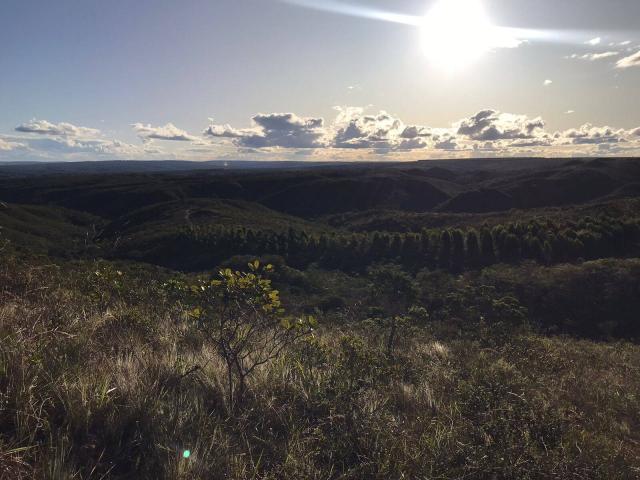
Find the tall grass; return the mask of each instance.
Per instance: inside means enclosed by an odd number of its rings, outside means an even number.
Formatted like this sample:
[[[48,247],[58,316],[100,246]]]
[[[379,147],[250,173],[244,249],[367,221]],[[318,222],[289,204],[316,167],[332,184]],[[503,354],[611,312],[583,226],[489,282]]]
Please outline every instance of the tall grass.
[[[296,345],[251,377],[243,407],[232,414],[226,403],[225,368],[155,289],[153,278],[121,274],[95,276],[96,265],[34,266],[8,261],[0,273],[0,478],[93,479],[153,478],[158,479],[335,479],[556,478],[631,479],[640,477],[640,347],[629,343],[602,344],[559,337],[544,337],[523,329],[514,329],[507,335],[490,327],[457,329],[435,320],[401,339],[393,359],[386,355],[382,339],[369,325],[323,326],[312,339]]]

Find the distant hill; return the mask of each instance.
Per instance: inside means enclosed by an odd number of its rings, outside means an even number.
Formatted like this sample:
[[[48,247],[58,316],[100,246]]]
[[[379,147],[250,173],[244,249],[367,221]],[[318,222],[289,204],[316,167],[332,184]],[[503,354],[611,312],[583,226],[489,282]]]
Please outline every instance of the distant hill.
[[[226,161],[222,160],[206,161],[178,161],[170,160],[148,161],[122,160],[124,161],[61,162],[0,162],[0,177],[9,176],[14,177],[40,175],[69,175],[105,173],[111,174],[116,173],[146,173],[183,172],[209,170],[225,171],[300,169],[323,167],[328,162],[274,161],[246,161],[234,160]],[[343,163],[335,162],[333,166],[343,165]]]
[[[415,162],[396,162],[382,161],[378,162],[302,161],[261,161],[239,160],[186,161],[176,160],[125,160],[62,162],[22,161],[0,162],[0,177],[16,177],[50,175],[80,175],[130,173],[163,173],[201,171],[222,172],[245,171],[326,169],[397,168],[403,170],[413,170],[416,174],[449,180],[458,174],[469,171],[489,170],[494,171],[510,171],[565,164],[582,165],[588,160],[577,160],[534,158],[474,159],[426,160]],[[596,162],[601,160],[596,159],[589,161]]]
[[[168,265],[197,267],[202,259],[215,257],[211,241],[217,229],[244,229],[264,233],[266,243],[270,235],[287,235],[287,231],[334,235],[354,231],[410,231],[456,224],[477,224],[492,218],[525,218],[527,212],[554,214],[551,209],[563,207],[562,216],[580,206],[607,204],[623,199],[640,197],[640,159],[557,160],[536,159],[476,160],[426,161],[410,163],[321,164],[244,162],[225,168],[221,162],[124,162],[6,165],[0,167],[0,222],[3,234],[18,244],[35,245],[42,252],[80,252],[92,248],[108,248],[115,255]]]
[[[640,180],[640,161],[634,159],[560,160],[536,159],[473,160],[427,161],[397,164],[330,164],[239,162],[226,169],[218,162],[117,162],[66,164],[46,164],[0,167],[0,200],[16,203],[51,204],[110,218],[154,204],[195,198],[243,200],[260,204],[274,210],[305,217],[372,209],[389,209],[420,212],[441,211],[477,213],[585,203],[613,195],[633,195]]]

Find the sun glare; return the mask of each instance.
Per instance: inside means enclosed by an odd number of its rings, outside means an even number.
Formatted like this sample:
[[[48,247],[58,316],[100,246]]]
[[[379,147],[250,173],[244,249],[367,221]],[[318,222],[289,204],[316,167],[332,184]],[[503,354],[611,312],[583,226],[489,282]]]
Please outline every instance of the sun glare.
[[[422,46],[427,56],[431,62],[446,70],[455,70],[467,66],[476,60],[484,53],[504,43],[500,30],[492,24],[480,0],[439,0],[425,16],[422,26]]]

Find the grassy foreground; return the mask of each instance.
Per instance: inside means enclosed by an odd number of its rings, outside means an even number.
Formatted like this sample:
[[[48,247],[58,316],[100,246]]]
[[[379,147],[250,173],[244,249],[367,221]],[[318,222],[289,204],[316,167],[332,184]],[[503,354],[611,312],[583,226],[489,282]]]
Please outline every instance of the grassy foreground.
[[[524,323],[433,319],[403,329],[391,357],[385,348],[385,327],[366,319],[341,324],[325,317],[313,334],[297,342],[249,378],[247,394],[239,407],[228,406],[224,365],[162,291],[162,273],[120,272],[110,264],[43,265],[6,258],[0,270],[0,478],[86,479],[127,478],[186,479],[353,479],[556,478],[631,479],[640,477],[640,346],[623,342],[607,343],[540,335]]]

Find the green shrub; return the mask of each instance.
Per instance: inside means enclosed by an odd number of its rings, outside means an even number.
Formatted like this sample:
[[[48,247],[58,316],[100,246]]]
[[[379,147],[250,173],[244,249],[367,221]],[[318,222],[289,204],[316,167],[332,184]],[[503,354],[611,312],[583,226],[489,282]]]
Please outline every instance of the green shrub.
[[[249,264],[251,272],[245,273],[228,269],[220,271],[217,278],[205,280],[189,285],[178,285],[181,296],[181,301],[188,311],[188,317],[202,334],[205,342],[209,343],[226,365],[227,373],[228,403],[232,410],[237,403],[242,402],[246,387],[247,379],[256,369],[278,357],[283,351],[297,340],[309,334],[316,325],[315,319],[310,316],[293,317],[285,315],[278,292],[264,275],[273,269],[272,265],[261,266],[258,260]]]

